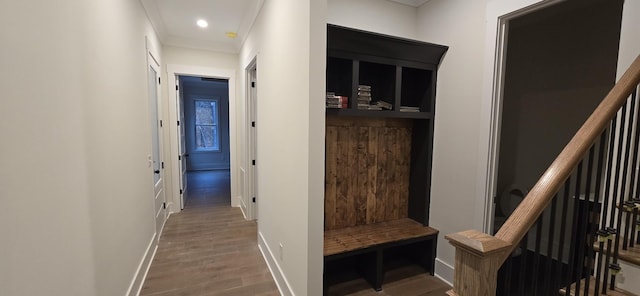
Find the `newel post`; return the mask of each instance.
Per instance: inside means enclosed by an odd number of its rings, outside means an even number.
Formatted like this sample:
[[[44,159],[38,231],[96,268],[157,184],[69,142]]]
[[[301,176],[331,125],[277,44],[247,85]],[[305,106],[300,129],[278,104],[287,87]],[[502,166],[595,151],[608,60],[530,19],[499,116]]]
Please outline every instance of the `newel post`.
[[[484,233],[473,230],[469,230],[453,234],[444,236],[456,249],[455,258],[455,266],[454,285],[453,290],[446,292],[451,296],[492,296],[496,295],[497,276],[498,271],[504,260],[506,253],[511,251],[511,244],[495,237]]]

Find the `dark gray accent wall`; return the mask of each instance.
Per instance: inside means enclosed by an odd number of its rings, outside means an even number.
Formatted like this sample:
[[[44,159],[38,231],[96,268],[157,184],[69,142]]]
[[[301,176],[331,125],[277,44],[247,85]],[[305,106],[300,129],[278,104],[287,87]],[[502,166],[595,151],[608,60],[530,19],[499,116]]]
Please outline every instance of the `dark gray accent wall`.
[[[622,6],[622,0],[570,0],[510,21],[509,25],[506,72],[500,142],[499,167],[497,190],[498,195],[511,183],[530,189],[612,87],[615,81]]]

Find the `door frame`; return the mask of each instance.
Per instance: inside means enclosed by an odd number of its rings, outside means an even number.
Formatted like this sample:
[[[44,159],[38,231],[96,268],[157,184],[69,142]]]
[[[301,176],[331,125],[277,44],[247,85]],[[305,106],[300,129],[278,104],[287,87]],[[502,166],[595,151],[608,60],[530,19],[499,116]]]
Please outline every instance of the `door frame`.
[[[257,166],[258,162],[252,165],[252,160],[257,160],[257,132],[258,128],[257,107],[257,89],[258,85],[257,80],[257,57],[254,57],[245,69],[245,113],[245,134],[246,138],[245,163],[246,165],[243,171],[245,177],[244,192],[241,202],[243,203],[241,207],[246,220],[258,220],[258,204],[259,200],[257,196],[258,173]],[[255,72],[255,76],[252,76],[252,72]],[[251,86],[254,81],[255,85]],[[255,197],[255,201],[251,200]]]
[[[224,79],[228,80],[229,112],[229,130],[231,201],[231,206],[236,207],[240,207],[239,187],[237,183],[238,177],[237,149],[236,94],[236,73],[235,69],[212,68],[186,65],[167,64],[169,121],[168,125],[170,133],[170,159],[172,175],[172,182],[171,199],[169,199],[168,208],[171,213],[181,212],[183,202],[179,190],[179,171],[180,166],[177,153],[179,143],[177,107],[178,99],[175,91],[176,87],[175,77],[180,76],[193,76],[211,78]]]
[[[187,167],[186,163],[188,154],[186,152],[186,145],[185,124],[177,126],[177,137],[178,143],[177,147],[178,161],[178,166],[177,170],[178,174],[177,182],[178,186],[178,191],[180,203],[180,209],[184,209],[184,206],[188,197],[187,193],[188,189],[188,182],[186,182]],[[174,77],[176,86],[175,90],[176,96],[176,114],[177,120],[183,122],[185,117],[184,112],[184,106],[183,89],[180,83],[180,77]]]
[[[155,236],[156,244],[159,240],[162,232],[168,218],[167,203],[166,178],[164,167],[164,146],[163,139],[162,108],[162,104],[161,69],[160,64],[154,53],[147,48],[147,74],[150,68],[155,71],[157,81],[153,81],[156,88],[156,97],[152,99],[150,93],[147,94],[149,107],[149,116],[151,117],[153,110],[150,108],[155,105],[155,111],[157,122],[152,122],[152,118],[149,119],[152,134],[154,130],[151,125],[157,124],[158,158],[159,181],[155,181],[155,167],[153,163],[154,159],[152,146],[150,157],[148,159],[152,174],[153,201],[154,222],[156,234]],[[156,213],[156,199],[160,196],[163,206]],[[158,229],[157,222],[159,216],[162,216],[161,226]],[[151,105],[151,100],[155,100],[155,104]],[[158,191],[156,194],[156,187],[161,186]],[[153,140],[151,145],[154,145]],[[146,82],[151,83],[151,81]]]
[[[509,22],[515,18],[567,0],[495,0],[488,3],[486,13],[486,42],[482,98],[478,156],[479,154],[476,202],[477,206],[473,222],[478,227],[482,227],[484,233],[492,233],[494,216],[494,198],[496,194],[498,168],[503,96],[506,60],[507,38]]]

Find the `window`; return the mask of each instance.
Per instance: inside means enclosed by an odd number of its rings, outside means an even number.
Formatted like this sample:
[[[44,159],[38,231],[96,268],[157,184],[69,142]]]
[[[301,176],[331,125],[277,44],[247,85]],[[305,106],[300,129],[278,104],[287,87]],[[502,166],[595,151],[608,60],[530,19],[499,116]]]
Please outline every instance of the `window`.
[[[218,124],[218,99],[212,100],[195,100],[195,128],[196,150],[213,151],[219,151],[220,149],[219,131]]]

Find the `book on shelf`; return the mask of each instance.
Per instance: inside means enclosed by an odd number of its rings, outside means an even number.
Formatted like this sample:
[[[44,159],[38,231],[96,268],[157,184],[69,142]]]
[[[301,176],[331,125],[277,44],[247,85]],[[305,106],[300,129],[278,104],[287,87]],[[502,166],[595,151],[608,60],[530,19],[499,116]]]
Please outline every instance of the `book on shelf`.
[[[380,107],[382,109],[388,110],[392,110],[393,108],[392,104],[389,103],[384,101],[378,101],[374,102],[370,105]]]
[[[337,95],[333,92],[327,92],[326,99],[326,107],[334,109],[335,108],[348,108],[348,97],[346,96],[341,96]]]
[[[401,106],[400,108],[400,112],[420,112],[420,108],[419,107],[405,106]]]

